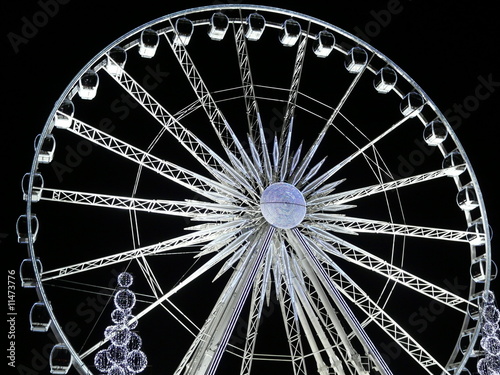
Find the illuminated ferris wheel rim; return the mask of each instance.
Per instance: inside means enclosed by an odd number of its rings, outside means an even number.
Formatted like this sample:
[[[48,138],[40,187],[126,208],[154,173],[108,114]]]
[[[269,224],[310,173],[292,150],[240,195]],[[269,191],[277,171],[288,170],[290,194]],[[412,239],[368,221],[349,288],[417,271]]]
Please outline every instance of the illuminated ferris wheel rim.
[[[426,93],[409,75],[388,57],[360,38],[328,22],[302,13],[276,7],[251,4],[217,4],[219,5],[197,7],[168,14],[146,23],[132,30],[116,40],[105,48],[83,67],[68,86],[55,104],[40,137],[42,140],[52,129],[51,121],[66,98],[70,98],[77,94],[76,88],[81,77],[90,70],[103,68],[103,64],[98,64],[113,47],[149,28],[169,20],[176,19],[189,15],[211,11],[235,10],[234,9],[253,11],[266,11],[289,16],[316,24],[333,31],[352,40],[358,45],[369,51],[383,60],[403,78],[413,86],[417,92],[424,97],[426,105],[430,106],[437,114],[439,118],[448,129],[448,135],[451,136],[465,162],[473,184],[478,195],[478,201],[482,219],[486,228],[490,228],[488,223],[487,214],[477,178],[465,151],[459,140],[445,116]],[[491,260],[491,244],[487,240],[486,247],[486,255]],[[209,19],[204,19],[197,23],[193,22],[194,26],[209,25]],[[491,277],[491,270],[487,270],[486,286],[488,290]],[[159,31],[165,33],[172,32],[173,24]],[[127,49],[137,47],[138,39],[128,44]],[[281,24],[276,23],[266,24],[267,27],[282,28]],[[405,94],[394,87],[393,91],[403,99]],[[31,172],[32,177],[36,172],[38,163],[34,162]],[[334,46],[336,50],[345,54],[349,52]],[[240,23],[240,19],[232,19],[231,23]],[[35,161],[41,144],[35,150]],[[28,201],[29,210],[32,203]],[[309,38],[314,38],[314,35],[308,35]],[[370,64],[366,68],[370,70]],[[303,29],[301,33],[306,33]],[[372,68],[372,73],[376,72]],[[30,180],[30,190],[32,185]],[[280,90],[282,88],[274,88]]]
[[[390,60],[364,41],[337,27],[325,22],[300,13],[285,10],[271,7],[254,5],[218,5],[190,9],[178,12],[159,18],[131,31],[108,46],[85,66],[72,81],[57,102],[48,120],[40,138],[45,139],[52,131],[52,120],[63,103],[65,99],[73,97],[77,92],[78,83],[82,76],[90,70],[98,71],[105,67],[101,63],[112,48],[130,39],[144,30],[178,18],[205,12],[231,10],[240,10],[260,12],[264,13],[268,12],[285,16],[290,16],[295,19],[313,23],[347,38],[353,41],[358,45],[383,60],[402,77],[413,86],[416,92],[423,96],[425,103],[431,107],[448,130],[448,135],[452,138],[464,160],[473,185],[478,196],[479,208],[484,225],[488,228],[486,211],[477,180],[466,154],[451,127],[444,116],[425,93],[406,73]],[[39,142],[35,152],[34,162],[30,174],[29,191],[33,191],[34,179],[38,169],[38,157],[43,142]],[[28,219],[27,224],[28,242],[29,250],[33,264],[37,262],[33,244],[33,234],[32,221]],[[48,305],[48,299],[42,286],[42,279],[37,267],[34,267],[35,274],[39,287],[37,291],[44,302]],[[73,350],[57,323],[56,317],[52,316],[54,328],[59,333],[59,337],[69,348]],[[32,218],[32,194],[28,194],[26,216]],[[491,277],[491,268],[489,264],[485,272],[485,289],[488,290]],[[491,260],[491,251],[489,239],[484,244],[486,257]],[[161,29],[159,33],[169,34],[173,32],[173,25]],[[208,25],[208,19],[193,22],[194,26]],[[266,23],[267,27],[280,28],[282,24],[274,23]],[[125,49],[135,48],[138,42],[133,40]],[[338,46],[334,46],[336,50],[345,54],[349,51],[344,50]],[[394,87],[394,92],[402,98],[405,96]],[[231,23],[236,24],[242,22],[238,19],[232,19]],[[366,70],[372,70],[372,73],[377,73],[368,65]],[[78,354],[73,351],[73,357],[78,359]],[[314,35],[306,34],[308,38],[314,38]],[[82,361],[81,366],[85,367]]]

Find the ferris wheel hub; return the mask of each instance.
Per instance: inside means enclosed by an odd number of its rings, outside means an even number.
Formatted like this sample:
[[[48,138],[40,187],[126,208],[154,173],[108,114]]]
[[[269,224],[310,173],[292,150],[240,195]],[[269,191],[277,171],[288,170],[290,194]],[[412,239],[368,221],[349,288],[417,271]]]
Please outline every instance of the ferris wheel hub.
[[[301,192],[294,186],[290,184],[282,182],[272,184],[266,188],[261,197],[260,205],[263,216],[272,226],[283,229],[290,229],[295,227],[301,223],[304,218],[306,211],[306,202]]]

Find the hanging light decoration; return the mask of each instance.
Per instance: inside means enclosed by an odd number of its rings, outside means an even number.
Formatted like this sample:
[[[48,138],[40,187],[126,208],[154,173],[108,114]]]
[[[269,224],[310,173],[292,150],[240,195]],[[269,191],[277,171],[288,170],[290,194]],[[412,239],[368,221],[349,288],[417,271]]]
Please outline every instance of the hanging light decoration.
[[[137,350],[141,349],[142,345],[142,340],[140,336],[136,333],[135,332],[131,332],[129,341],[128,342],[127,347],[129,351]]]
[[[130,352],[129,353],[127,357],[127,369],[135,373],[141,372],[146,368],[147,364],[147,359],[145,353],[140,350],[134,350]]]
[[[127,288],[131,286],[133,282],[133,277],[130,273],[124,272],[120,274],[119,273],[117,280],[119,286],[125,288]]]
[[[108,326],[105,330],[104,335],[111,343],[107,349],[100,350],[94,357],[94,363],[97,370],[102,373],[108,375],[127,375],[140,373],[147,367],[147,358],[145,354],[141,349],[142,345],[142,339],[137,333],[132,331],[137,327],[137,320],[133,321],[133,316],[131,311],[136,302],[136,297],[134,293],[128,289],[133,283],[133,278],[130,273],[124,272],[117,277],[119,290],[115,294],[114,299],[115,309],[111,314],[111,319],[115,325]]]
[[[108,347],[107,352],[108,356],[111,362],[115,365],[121,365],[125,362],[128,352],[127,348],[123,346],[119,346],[112,344]]]
[[[121,309],[116,309],[111,313],[111,317],[112,321],[116,324],[120,324],[124,323],[127,317],[127,315],[125,311]]]
[[[117,346],[123,346],[127,344],[129,340],[130,336],[130,329],[125,325],[120,325],[114,330],[110,337],[111,343]]]
[[[478,361],[477,366],[478,373],[481,375],[500,375],[500,330],[499,326],[500,318],[500,312],[495,303],[495,294],[491,291],[485,291],[482,296],[483,301],[483,305],[481,309],[481,318],[482,322],[481,333],[482,336],[480,344],[486,355]]]
[[[130,310],[134,307],[136,300],[135,294],[131,291],[128,289],[120,289],[115,295],[114,300],[116,308],[119,309],[126,311],[126,312]]]
[[[109,371],[113,364],[112,363],[109,358],[108,354],[107,349],[102,349],[104,350],[101,350],[96,354],[94,358],[94,362],[96,369],[100,372],[105,373],[109,372]]]
[[[130,313],[126,316],[125,320],[127,327],[129,327],[130,330],[134,330],[137,326],[138,324],[138,320],[132,321],[134,317],[135,316]]]

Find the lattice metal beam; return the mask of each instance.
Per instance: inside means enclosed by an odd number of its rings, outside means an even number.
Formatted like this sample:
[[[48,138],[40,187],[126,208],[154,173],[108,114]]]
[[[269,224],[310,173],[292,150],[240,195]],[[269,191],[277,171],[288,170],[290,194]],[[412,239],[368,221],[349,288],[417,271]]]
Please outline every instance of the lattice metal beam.
[[[406,236],[440,240],[463,242],[469,243],[469,239],[471,235],[469,232],[450,229],[445,229],[393,223],[381,221],[360,218],[348,217],[341,217],[332,215],[330,220],[325,220],[325,224],[344,228],[359,233],[372,233],[394,235]],[[484,240],[485,234],[478,234],[474,233],[475,237],[476,236]]]
[[[441,177],[448,176],[447,172],[448,172],[450,168],[446,168],[418,175],[378,184],[372,185],[365,187],[328,195],[319,195],[315,197],[312,193],[309,202],[314,210],[319,210],[326,206],[342,204],[358,199],[381,193],[416,184],[433,180]]]
[[[248,198],[240,192],[234,188],[203,176],[184,168],[178,166],[173,163],[163,160],[104,132],[93,127],[75,118],[70,126],[67,130],[102,147],[155,172],[184,187],[217,202],[227,202],[232,200],[232,197],[237,197],[245,202]]]
[[[471,302],[451,292],[398,267],[354,245],[331,234],[326,235],[318,230],[310,228],[311,237],[316,237],[315,241],[318,247],[329,253],[354,263],[364,268],[368,269],[400,284],[416,291],[424,295],[429,298],[436,300],[465,314],[466,314],[466,306],[471,304]]]
[[[219,108],[206,85],[183,43],[174,43],[168,35],[164,35],[180,65],[194,92],[202,105],[215,132],[221,144],[228,153],[237,154],[241,159],[247,173],[257,176],[258,173],[253,163],[247,154],[235,133]]]
[[[202,229],[196,232],[166,240],[156,244],[122,252],[99,258],[51,270],[44,271],[42,275],[42,281],[45,281],[71,275],[72,274],[90,270],[135,259],[139,257],[155,255],[183,248],[187,248],[199,245],[218,238],[222,235],[232,232],[236,234],[242,230],[240,229],[246,225],[245,221],[236,221],[208,227],[207,229]]]
[[[437,368],[445,374],[450,374],[439,362],[386,312],[371,299],[361,288],[332,261],[325,261],[328,257],[324,256],[318,257],[311,252],[311,247],[321,254],[321,250],[315,246],[313,242],[302,236],[298,230],[293,230],[296,235],[301,236],[302,240],[306,245],[305,250],[314,262],[318,262],[324,273],[328,274],[328,282],[330,283],[346,297],[359,308],[403,349],[429,374],[433,374],[433,369]]]
[[[201,217],[208,215],[215,215],[217,220],[224,221],[224,216],[227,216],[227,221],[233,221],[236,215],[246,209],[241,207],[200,201],[183,201],[148,199],[134,198],[121,196],[73,191],[47,188],[43,188],[42,193],[41,200],[60,202],[100,207],[138,211],[194,218]]]
[[[188,106],[175,115],[173,115],[166,109],[125,70],[121,69],[119,74],[110,74],[111,77],[128,93],[165,129],[192,155],[194,159],[199,161],[200,165],[204,167],[216,178],[221,182],[227,182],[228,177],[223,178],[225,173],[230,177],[230,184],[238,183],[246,186],[244,174],[230,165],[181,123],[180,119],[200,108],[203,108],[204,101],[197,101]],[[245,186],[248,191],[251,191],[251,187]]]

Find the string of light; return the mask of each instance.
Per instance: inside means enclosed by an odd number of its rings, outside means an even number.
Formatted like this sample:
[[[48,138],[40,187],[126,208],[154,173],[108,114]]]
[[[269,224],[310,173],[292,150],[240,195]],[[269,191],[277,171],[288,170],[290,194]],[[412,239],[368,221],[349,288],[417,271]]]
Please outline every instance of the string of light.
[[[481,311],[481,317],[482,321],[480,347],[481,346],[485,353],[484,357],[479,360],[477,366],[478,373],[481,375],[500,375],[500,330],[499,326],[500,320],[500,311],[496,305],[495,294],[491,291],[485,291],[483,294],[483,305]]]

